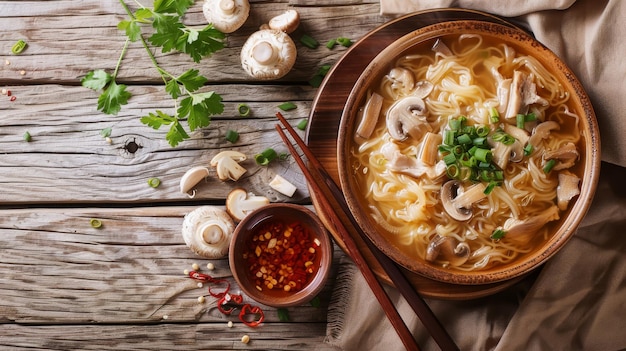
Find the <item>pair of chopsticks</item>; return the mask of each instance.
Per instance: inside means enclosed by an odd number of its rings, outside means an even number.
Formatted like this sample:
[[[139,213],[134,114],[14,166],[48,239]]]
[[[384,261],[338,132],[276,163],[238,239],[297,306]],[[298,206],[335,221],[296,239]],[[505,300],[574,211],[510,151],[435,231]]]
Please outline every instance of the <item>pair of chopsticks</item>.
[[[459,349],[430,308],[416,291],[398,266],[375,246],[363,232],[349,210],[341,190],[329,175],[323,166],[317,159],[296,132],[279,112],[276,116],[306,156],[311,166],[310,170],[287,137],[280,125],[276,123],[276,129],[305,176],[312,190],[318,198],[320,208],[344,243],[350,256],[361,272],[407,350],[419,350],[419,347],[413,336],[396,309],[377,277],[367,263],[354,240],[336,212],[338,207],[347,217],[391,280],[415,312],[440,348],[445,351]]]

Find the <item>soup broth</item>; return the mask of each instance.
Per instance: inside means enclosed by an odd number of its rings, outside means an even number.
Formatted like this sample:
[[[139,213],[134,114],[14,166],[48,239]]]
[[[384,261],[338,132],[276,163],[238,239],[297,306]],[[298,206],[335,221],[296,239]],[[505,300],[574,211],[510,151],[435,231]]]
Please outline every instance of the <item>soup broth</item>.
[[[580,118],[570,105],[570,96],[554,75],[529,53],[480,35],[465,34],[442,37],[400,57],[381,79],[370,89],[360,110],[351,151],[351,167],[364,204],[388,241],[409,256],[425,260],[434,265],[465,271],[481,270],[507,263],[528,252],[549,237],[550,229],[572,205],[579,193],[581,148]]]

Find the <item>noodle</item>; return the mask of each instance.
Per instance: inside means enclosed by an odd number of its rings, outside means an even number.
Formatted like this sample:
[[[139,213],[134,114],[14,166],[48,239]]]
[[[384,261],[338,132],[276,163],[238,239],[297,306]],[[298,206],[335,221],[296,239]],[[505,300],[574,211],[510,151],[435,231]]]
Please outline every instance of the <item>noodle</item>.
[[[507,161],[501,169],[503,177],[492,190],[471,205],[472,217],[464,221],[455,219],[442,202],[442,187],[450,179],[445,174],[431,177],[435,165],[419,163],[420,155],[428,147],[414,137],[398,140],[393,138],[384,122],[396,102],[413,95],[412,88],[387,74],[371,90],[383,97],[383,106],[378,123],[371,136],[353,147],[351,153],[354,174],[371,216],[389,241],[395,244],[408,256],[428,260],[428,247],[436,237],[444,237],[469,246],[470,256],[459,265],[438,255],[432,262],[440,266],[465,271],[479,270],[507,263],[528,252],[549,234],[549,224],[554,218],[541,215],[557,205],[558,170],[546,172],[545,152],[559,149],[571,144],[577,145],[580,141],[579,118],[568,105],[569,95],[559,81],[538,60],[507,45],[490,43],[488,38],[473,34],[442,38],[453,54],[447,55],[431,51],[405,54],[396,61],[394,68],[410,71],[416,82],[425,81],[432,83],[432,89],[423,100],[426,112],[424,119],[430,132],[445,136],[451,118],[465,117],[467,126],[488,125],[491,134],[507,123],[529,135],[534,132],[533,127],[547,121],[556,121],[561,128],[550,130],[549,136],[536,139],[541,141],[517,160],[505,153]],[[528,102],[523,102],[520,113],[531,115],[537,119],[521,126],[503,114],[514,95],[503,93],[520,72],[525,78],[522,84],[523,94],[536,92]],[[518,228],[506,225],[545,217],[545,221],[534,226],[532,233],[514,234]],[[394,165],[395,159],[402,160],[414,166],[404,170]],[[471,184],[481,181],[465,179],[473,174],[465,172],[465,178],[461,182],[466,190]],[[564,156],[556,161],[566,173],[573,162],[566,166],[566,161]],[[494,108],[501,112],[499,121],[490,121]],[[491,237],[499,229],[506,234],[501,238]],[[439,150],[437,162],[441,163],[445,155]],[[514,140],[523,146],[526,138]],[[425,172],[421,167],[430,169],[431,173]]]

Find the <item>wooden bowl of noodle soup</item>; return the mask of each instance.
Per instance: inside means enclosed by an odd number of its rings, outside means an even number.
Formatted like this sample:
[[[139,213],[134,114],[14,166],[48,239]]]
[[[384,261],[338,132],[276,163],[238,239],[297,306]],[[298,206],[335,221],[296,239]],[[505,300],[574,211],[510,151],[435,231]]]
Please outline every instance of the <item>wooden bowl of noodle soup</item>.
[[[599,134],[594,111],[584,90],[572,72],[555,54],[521,30],[481,21],[456,21],[436,24],[415,31],[394,42],[373,59],[356,82],[345,106],[339,129],[337,158],[341,185],[352,214],[371,241],[388,256],[407,269],[431,279],[458,284],[483,284],[504,281],[530,272],[554,255],[571,237],[590,206],[598,180],[600,164]]]

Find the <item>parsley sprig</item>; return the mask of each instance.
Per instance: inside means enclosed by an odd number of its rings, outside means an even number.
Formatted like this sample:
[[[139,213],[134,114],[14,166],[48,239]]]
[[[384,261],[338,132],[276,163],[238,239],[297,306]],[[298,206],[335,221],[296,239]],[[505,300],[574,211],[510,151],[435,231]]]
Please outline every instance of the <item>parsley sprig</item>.
[[[127,38],[114,71],[112,74],[100,69],[89,72],[81,81],[83,86],[101,92],[98,101],[98,110],[108,114],[117,115],[120,111],[122,106],[127,104],[131,94],[126,85],[117,83],[117,75],[128,46],[133,42],[141,42],[165,84],[165,90],[172,98],[177,106],[176,114],[172,115],[158,110],[140,118],[141,123],[156,129],[166,126],[170,128],[166,135],[166,139],[171,146],[174,147],[190,137],[180,121],[186,120],[190,131],[209,125],[211,116],[223,113],[224,108],[221,96],[215,92],[198,92],[208,80],[195,69],[190,69],[179,75],[175,75],[162,68],[158,63],[144,36],[143,29],[149,25],[154,29],[148,40],[154,47],[160,47],[163,53],[176,51],[188,54],[196,63],[224,47],[225,35],[210,24],[201,29],[191,28],[182,23],[181,19],[195,0],[155,0],[152,8],[142,6],[133,13],[124,1],[120,0],[129,17],[118,24],[118,29],[123,30]]]

